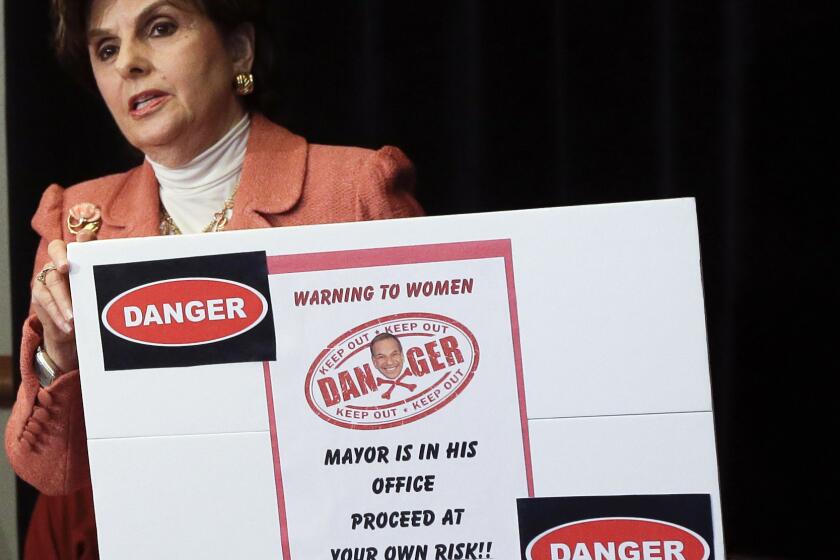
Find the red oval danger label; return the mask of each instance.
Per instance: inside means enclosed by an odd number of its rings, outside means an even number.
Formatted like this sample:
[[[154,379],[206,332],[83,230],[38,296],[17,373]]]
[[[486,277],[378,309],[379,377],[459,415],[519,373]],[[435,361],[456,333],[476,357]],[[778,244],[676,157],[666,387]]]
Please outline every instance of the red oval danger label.
[[[338,426],[351,429],[383,429],[416,421],[444,407],[466,388],[475,374],[479,359],[479,349],[475,337],[464,325],[448,317],[427,313],[404,313],[383,317],[363,324],[343,334],[327,345],[311,365],[305,383],[306,398],[311,409],[324,420]]]
[[[210,278],[180,278],[149,283],[124,292],[109,302],[103,310],[101,319],[104,326],[115,335],[135,343],[159,346],[187,346],[213,343],[242,334],[260,323],[267,313],[268,305],[263,295],[249,286],[233,281]]]
[[[650,519],[634,518],[601,518],[584,520],[559,526],[543,533],[530,542],[525,552],[528,560],[707,560],[709,556],[709,545],[699,534],[678,525]]]

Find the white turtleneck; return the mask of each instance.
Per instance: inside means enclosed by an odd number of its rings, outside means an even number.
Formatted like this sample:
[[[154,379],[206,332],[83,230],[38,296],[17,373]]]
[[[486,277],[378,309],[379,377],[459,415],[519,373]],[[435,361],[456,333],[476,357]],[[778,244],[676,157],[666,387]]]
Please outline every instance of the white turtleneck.
[[[216,143],[182,167],[170,168],[157,163],[146,157],[153,169],[160,186],[160,201],[183,234],[199,233],[213,221],[215,213],[219,212],[238,184],[242,169],[250,128],[250,118],[247,114]]]

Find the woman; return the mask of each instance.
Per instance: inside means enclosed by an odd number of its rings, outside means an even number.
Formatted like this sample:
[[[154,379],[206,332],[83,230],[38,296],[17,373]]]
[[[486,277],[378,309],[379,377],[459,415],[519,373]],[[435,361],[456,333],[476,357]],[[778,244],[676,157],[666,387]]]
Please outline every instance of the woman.
[[[32,288],[32,312],[25,324],[21,356],[22,383],[6,433],[6,452],[19,475],[44,493],[68,498],[42,500],[37,507],[25,554],[31,558],[96,557],[89,475],[65,244],[71,241],[360,220],[420,215],[421,209],[408,192],[414,184],[411,164],[397,148],[386,147],[378,151],[315,145],[270,122],[255,109],[253,70],[259,80],[262,57],[255,47],[260,43],[253,22],[259,21],[262,2],[241,0],[53,0],[58,55],[78,71],[92,78],[125,138],[147,156],[144,164],[125,173],[96,179],[66,189],[52,184],[44,194],[32,224],[41,236]]]

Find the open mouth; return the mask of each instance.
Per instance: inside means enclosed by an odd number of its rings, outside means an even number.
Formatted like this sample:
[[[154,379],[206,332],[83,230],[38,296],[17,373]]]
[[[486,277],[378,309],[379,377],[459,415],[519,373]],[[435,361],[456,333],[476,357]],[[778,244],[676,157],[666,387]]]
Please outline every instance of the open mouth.
[[[157,91],[146,91],[132,97],[129,101],[129,110],[132,116],[142,116],[150,112],[170,98],[169,95],[163,92]]]
[[[139,110],[148,105],[155,99],[155,95],[150,97],[144,98],[140,100],[135,102],[131,110]]]

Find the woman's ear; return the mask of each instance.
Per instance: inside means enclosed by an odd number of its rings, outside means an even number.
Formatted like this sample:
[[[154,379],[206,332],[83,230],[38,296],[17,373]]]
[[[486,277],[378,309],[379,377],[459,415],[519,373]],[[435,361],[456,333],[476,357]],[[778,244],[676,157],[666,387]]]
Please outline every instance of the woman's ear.
[[[239,73],[243,72],[247,73],[251,72],[253,66],[255,54],[255,31],[254,26],[250,23],[242,23],[231,33],[227,40],[228,50],[231,56],[234,72]]]

